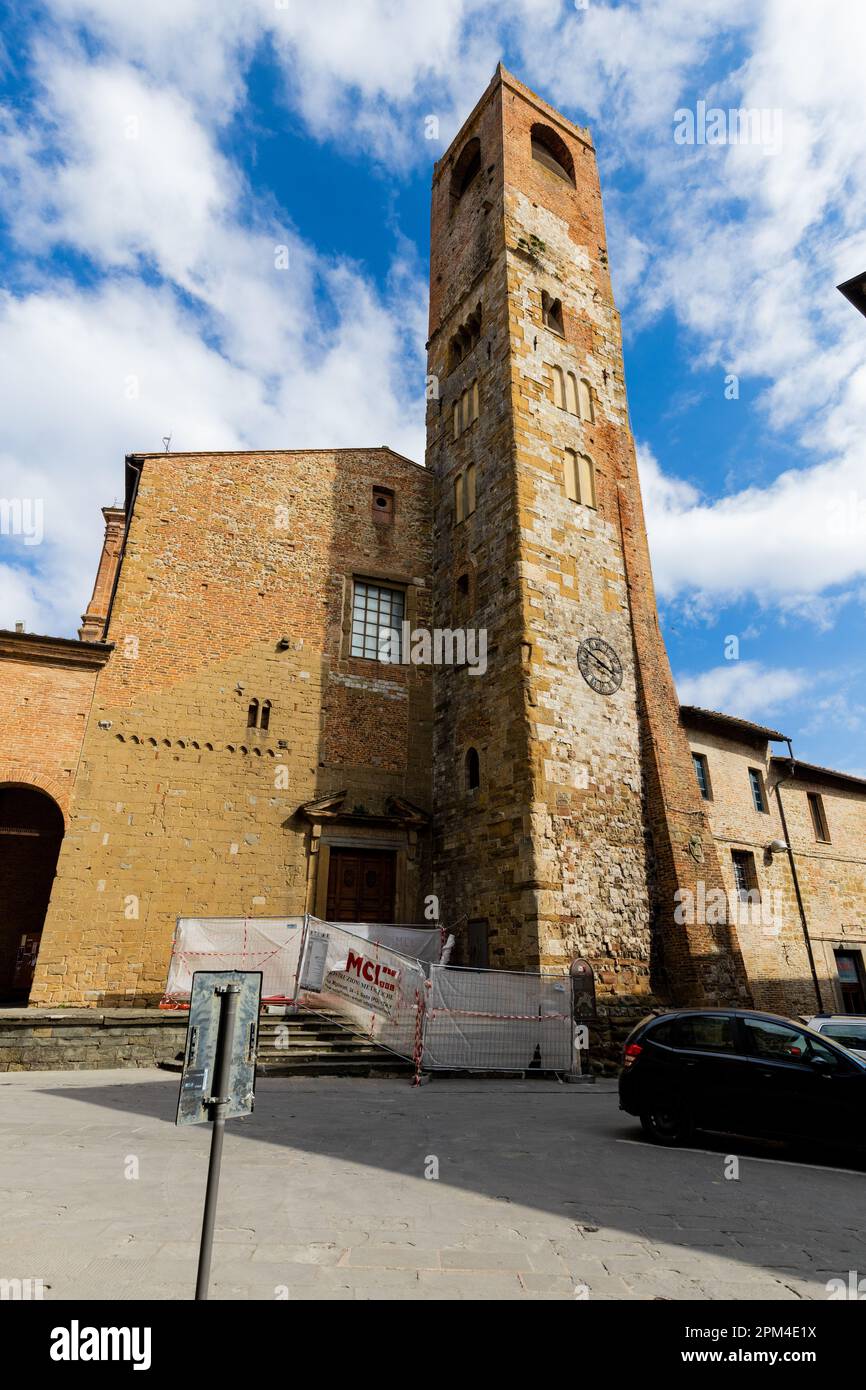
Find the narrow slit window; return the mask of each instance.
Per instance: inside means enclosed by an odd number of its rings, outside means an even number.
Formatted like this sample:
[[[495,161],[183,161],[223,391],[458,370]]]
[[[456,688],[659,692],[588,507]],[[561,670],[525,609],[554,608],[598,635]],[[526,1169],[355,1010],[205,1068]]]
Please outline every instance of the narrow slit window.
[[[258,723],[259,703],[257,699],[253,699],[250,703],[248,709],[247,728],[256,728]]]
[[[693,752],[692,755],[697,782],[703,799],[708,800],[712,800],[708,766],[708,762],[705,755]]]
[[[476,508],[476,464],[471,464],[466,468],[465,479],[465,513],[467,516],[473,514]]]
[[[594,421],[594,410],[592,400],[592,392],[590,384],[586,379],[580,379],[578,386],[578,413],[581,419],[591,423]]]
[[[581,504],[594,509],[596,505],[595,472],[592,460],[584,454],[579,454],[577,458],[578,493]]]
[[[553,387],[553,397],[554,405],[561,409],[565,409],[565,395],[564,374],[562,370],[559,366],[552,367]]]
[[[567,499],[574,502],[579,500],[577,476],[577,458],[574,450],[565,450],[565,491]]]
[[[829,843],[830,839],[822,795],[815,793],[808,793],[807,798],[811,815],[815,839],[820,842]]]
[[[260,729],[266,732],[269,728],[271,709],[271,702],[266,699],[261,708]]]
[[[458,524],[464,520],[465,512],[464,476],[462,472],[455,477],[454,482],[455,523]]]
[[[749,778],[755,810],[761,813],[767,813],[767,806],[762,773],[759,769],[749,768]]]
[[[566,407],[569,413],[577,416],[579,413],[577,383],[576,379],[573,373],[569,372],[566,378]]]
[[[480,759],[477,751],[473,746],[467,750],[465,757],[465,774],[467,790],[472,791],[480,788]]]

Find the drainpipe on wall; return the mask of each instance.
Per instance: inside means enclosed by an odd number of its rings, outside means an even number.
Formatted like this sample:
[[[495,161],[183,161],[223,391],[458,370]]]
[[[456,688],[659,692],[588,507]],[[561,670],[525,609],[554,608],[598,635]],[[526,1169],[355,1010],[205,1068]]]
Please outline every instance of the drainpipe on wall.
[[[785,738],[789,751],[790,769],[787,774],[774,784],[787,851],[801,923],[802,930],[816,996],[818,1012],[822,1012],[824,1007],[808,927],[807,919],[799,882],[794,854],[788,829],[780,788],[782,783],[794,776],[795,764],[791,739]]]

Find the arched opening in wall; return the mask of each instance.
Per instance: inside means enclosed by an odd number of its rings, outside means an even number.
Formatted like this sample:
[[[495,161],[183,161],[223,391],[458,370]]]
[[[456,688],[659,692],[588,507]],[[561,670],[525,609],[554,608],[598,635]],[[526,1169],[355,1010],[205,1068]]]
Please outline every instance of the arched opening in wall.
[[[25,1003],[29,995],[45,917],[52,889],[64,828],[63,814],[51,796],[34,787],[16,784],[0,785],[0,1000]]]
[[[248,709],[247,728],[256,728],[258,720],[259,704],[258,699],[253,699],[250,703]]]
[[[550,126],[535,122],[530,129],[532,159],[574,187],[575,183],[573,158],[565,143]]]
[[[476,137],[472,137],[463,148],[453,166],[450,187],[452,209],[462,197],[480,171],[481,165],[481,153],[480,140]]]

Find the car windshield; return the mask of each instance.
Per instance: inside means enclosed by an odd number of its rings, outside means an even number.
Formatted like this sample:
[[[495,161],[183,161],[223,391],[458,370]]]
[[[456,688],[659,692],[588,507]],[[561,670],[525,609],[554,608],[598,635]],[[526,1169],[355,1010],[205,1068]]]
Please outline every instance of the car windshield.
[[[820,1028],[821,1033],[849,1048],[856,1049],[866,1049],[866,1023],[858,1024],[843,1022],[829,1023]]]

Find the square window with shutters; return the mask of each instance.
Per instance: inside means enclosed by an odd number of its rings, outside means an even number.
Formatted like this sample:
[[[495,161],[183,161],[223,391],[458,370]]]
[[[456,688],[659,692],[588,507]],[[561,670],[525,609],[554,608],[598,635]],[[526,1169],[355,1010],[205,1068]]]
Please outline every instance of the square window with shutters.
[[[354,581],[353,593],[351,644],[351,656],[389,662],[402,661],[402,625],[405,614],[405,591],[364,581]]]

